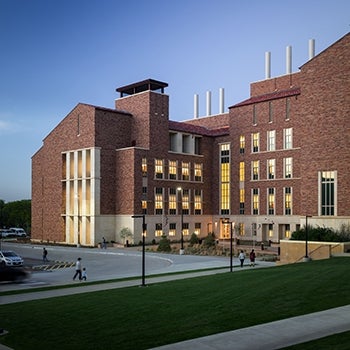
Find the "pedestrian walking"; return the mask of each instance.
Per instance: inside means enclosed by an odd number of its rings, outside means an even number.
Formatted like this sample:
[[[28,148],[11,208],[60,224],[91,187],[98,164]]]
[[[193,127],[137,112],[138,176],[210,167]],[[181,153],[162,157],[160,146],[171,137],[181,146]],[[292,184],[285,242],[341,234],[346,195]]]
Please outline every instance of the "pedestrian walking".
[[[82,280],[82,269],[81,258],[79,257],[76,262],[75,267],[75,273],[73,277],[73,281],[78,275],[79,280]]]
[[[255,264],[255,259],[256,255],[254,249],[251,250],[253,251],[251,251],[249,256],[250,258],[250,266],[253,266],[254,268]]]
[[[245,254],[244,254],[243,250],[241,250],[239,255],[240,265],[242,269],[244,262],[245,258]]]
[[[82,280],[86,281],[87,279],[87,272],[85,266],[82,271]]]
[[[47,257],[48,253],[45,247],[43,249],[43,257],[42,255],[43,262],[48,262],[48,261]]]
[[[103,240],[102,245],[103,249],[107,249],[107,243],[105,238],[103,236]]]

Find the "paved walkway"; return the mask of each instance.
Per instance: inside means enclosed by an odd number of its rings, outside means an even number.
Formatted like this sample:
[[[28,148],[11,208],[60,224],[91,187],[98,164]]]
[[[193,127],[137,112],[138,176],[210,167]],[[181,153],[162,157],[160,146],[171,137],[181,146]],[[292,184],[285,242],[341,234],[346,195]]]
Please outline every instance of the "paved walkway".
[[[341,332],[350,331],[350,305],[311,314],[291,318],[255,326],[199,338],[155,348],[158,350],[183,350],[187,349],[206,350],[220,350],[233,349],[238,350],[255,348],[261,350],[268,350],[279,349],[296,344],[305,342]],[[82,287],[59,289],[45,291],[2,296],[0,300],[0,304],[6,304],[53,297],[127,287],[140,285],[141,280],[131,280],[118,282],[89,285]],[[177,279],[190,278],[212,274],[227,272],[227,268],[223,269],[156,277],[146,279],[146,284],[151,284],[164,282]],[[0,350],[12,350],[9,348],[0,344]],[[267,267],[262,265],[259,267]]]

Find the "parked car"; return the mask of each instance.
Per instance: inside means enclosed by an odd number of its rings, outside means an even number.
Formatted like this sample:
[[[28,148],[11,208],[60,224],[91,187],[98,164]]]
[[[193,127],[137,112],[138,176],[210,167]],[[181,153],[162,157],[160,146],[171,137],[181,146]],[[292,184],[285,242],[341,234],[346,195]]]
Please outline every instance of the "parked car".
[[[10,228],[9,230],[11,231],[13,236],[22,237],[28,236],[27,235],[24,229],[22,228]]]
[[[31,273],[27,272],[24,268],[17,268],[5,266],[6,267],[0,267],[0,282],[21,282],[29,278]]]
[[[7,229],[1,229],[0,232],[0,238],[4,238],[9,237],[13,235],[13,232],[11,230]]]
[[[12,251],[0,251],[0,264],[2,267],[7,266],[23,266],[23,260],[19,255]]]

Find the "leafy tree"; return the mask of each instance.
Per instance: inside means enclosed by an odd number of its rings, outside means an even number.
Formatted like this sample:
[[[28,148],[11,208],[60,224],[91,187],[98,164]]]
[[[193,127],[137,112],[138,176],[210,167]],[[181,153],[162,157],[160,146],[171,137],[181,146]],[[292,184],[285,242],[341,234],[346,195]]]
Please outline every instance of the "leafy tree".
[[[19,227],[25,229],[28,234],[30,232],[31,222],[31,200],[23,200],[10,202],[6,203],[2,200],[0,200],[0,221],[1,227]]]
[[[321,227],[319,226],[315,227],[311,225],[308,225],[308,240],[313,241],[341,242],[350,241],[350,225],[343,224],[338,231],[330,227]],[[292,233],[291,240],[306,240],[306,228],[305,226],[300,229]]]
[[[203,243],[205,247],[209,248],[215,246],[216,242],[215,241],[215,235],[212,231],[211,233],[208,233],[208,236],[204,238],[204,239]]]
[[[189,243],[190,241],[190,246],[192,246],[199,243],[199,239],[197,235],[198,234],[192,233],[191,237]]]
[[[171,250],[170,240],[164,235],[160,238],[159,244],[157,248],[157,251],[166,252],[170,252]]]
[[[123,227],[120,232],[120,236],[124,241],[125,244],[127,239],[127,238],[131,238],[133,235],[132,231],[127,227]]]

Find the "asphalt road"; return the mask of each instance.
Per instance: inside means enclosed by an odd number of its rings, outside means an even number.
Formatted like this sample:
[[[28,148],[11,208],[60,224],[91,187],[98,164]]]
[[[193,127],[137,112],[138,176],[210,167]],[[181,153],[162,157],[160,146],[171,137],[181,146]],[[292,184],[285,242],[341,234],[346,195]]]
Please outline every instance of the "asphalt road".
[[[135,248],[110,248],[104,249],[92,248],[52,246],[45,246],[48,252],[49,266],[53,261],[57,261],[70,263],[70,267],[46,271],[32,271],[30,279],[23,283],[17,284],[1,283],[0,290],[9,290],[51,285],[58,285],[62,284],[73,283],[72,278],[75,272],[74,268],[74,264],[79,256],[82,260],[82,266],[87,269],[88,281],[93,281],[122,278],[125,277],[134,277],[142,275],[142,256],[141,247]],[[153,253],[145,251],[145,275],[147,280],[147,275],[193,270],[220,267],[229,267],[230,261],[229,257],[217,257],[184,255]],[[3,250],[12,250],[22,256],[25,266],[34,266],[47,265],[42,260],[43,245],[22,244],[9,242],[3,242],[2,247]],[[239,263],[236,260],[234,264]]]

